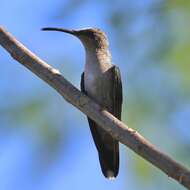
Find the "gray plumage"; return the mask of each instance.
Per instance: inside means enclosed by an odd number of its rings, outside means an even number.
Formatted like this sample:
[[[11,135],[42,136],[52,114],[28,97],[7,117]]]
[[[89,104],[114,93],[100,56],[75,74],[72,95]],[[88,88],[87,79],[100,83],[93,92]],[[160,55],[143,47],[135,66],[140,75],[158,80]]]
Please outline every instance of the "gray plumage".
[[[111,60],[111,56],[108,49],[108,41],[105,34],[100,30],[95,28],[91,28],[78,30],[71,30],[56,28],[45,28],[42,30],[54,30],[69,33],[79,38],[83,44],[85,48],[86,56],[86,62],[84,71],[81,77],[81,90],[92,99],[119,119],[121,119],[122,99],[122,89],[121,78],[119,68],[112,64]],[[118,173],[119,167],[119,145],[118,141],[114,139],[111,135],[106,132],[100,127],[92,119],[88,118],[90,129],[98,152],[101,168],[104,176],[110,179],[116,177]]]

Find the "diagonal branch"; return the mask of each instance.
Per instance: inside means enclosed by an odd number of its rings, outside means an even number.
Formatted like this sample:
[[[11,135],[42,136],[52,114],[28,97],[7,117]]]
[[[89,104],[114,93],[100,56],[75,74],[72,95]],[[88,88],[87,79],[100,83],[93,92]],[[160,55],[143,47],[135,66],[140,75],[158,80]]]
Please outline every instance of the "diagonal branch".
[[[127,146],[143,158],[148,161],[168,175],[183,185],[190,190],[190,171],[179,163],[160,151],[155,147],[136,131],[130,128],[122,122],[109,113],[108,111],[104,110],[92,100],[88,97],[82,93],[63,77],[59,71],[55,69],[39,58],[33,53],[29,50],[4,29],[0,26],[0,45],[10,53],[13,58],[26,67],[38,76],[52,87],[67,101],[73,105],[81,111],[99,124],[103,129],[109,133],[115,138]]]

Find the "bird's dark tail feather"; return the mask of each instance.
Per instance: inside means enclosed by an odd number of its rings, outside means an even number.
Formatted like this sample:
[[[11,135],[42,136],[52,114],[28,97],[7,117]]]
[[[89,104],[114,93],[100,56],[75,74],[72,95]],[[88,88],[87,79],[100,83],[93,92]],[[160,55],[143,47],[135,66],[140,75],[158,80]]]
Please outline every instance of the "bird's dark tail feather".
[[[99,152],[99,158],[102,171],[105,177],[111,180],[116,178],[115,177],[118,175],[119,165],[119,146],[118,142],[115,141],[113,145],[114,147],[114,148],[110,150],[106,149],[104,149],[104,153]]]
[[[113,139],[113,137],[99,127],[97,125],[94,121],[89,118],[88,119],[89,123],[91,132],[97,149],[98,150],[100,165],[101,165],[101,169],[105,177],[109,179],[113,179],[118,175],[119,167],[119,144],[117,140]]]

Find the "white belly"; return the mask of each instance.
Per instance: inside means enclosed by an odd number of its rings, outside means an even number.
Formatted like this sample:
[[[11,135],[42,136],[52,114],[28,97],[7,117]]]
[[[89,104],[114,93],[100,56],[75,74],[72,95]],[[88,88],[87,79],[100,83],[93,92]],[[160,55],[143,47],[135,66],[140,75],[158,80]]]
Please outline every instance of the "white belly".
[[[97,88],[98,84],[97,77],[95,77],[92,73],[88,72],[89,73],[85,72],[84,76],[85,90],[88,94],[90,97],[94,97],[97,96],[97,90],[98,90]]]
[[[89,71],[84,73],[84,83],[85,91],[86,91],[88,96],[94,100],[96,102],[102,105],[103,106],[109,106],[111,101],[112,95],[111,96],[112,88],[111,90],[112,86],[111,83],[112,83],[109,72],[106,72],[107,70],[103,72],[101,71],[96,73],[96,76],[94,73],[90,72]]]
[[[85,67],[84,76],[84,87],[89,97],[100,103],[104,103],[104,97],[107,95],[104,95],[105,93],[110,91],[110,89],[105,89],[110,87],[107,85],[106,84],[112,81],[109,80],[109,75],[107,78],[107,71],[113,66],[110,61],[111,60],[104,60],[104,63],[102,60],[98,59],[97,56],[88,56],[88,54],[87,54]],[[103,62],[101,63],[100,63],[101,61]],[[104,86],[104,90],[103,88]]]

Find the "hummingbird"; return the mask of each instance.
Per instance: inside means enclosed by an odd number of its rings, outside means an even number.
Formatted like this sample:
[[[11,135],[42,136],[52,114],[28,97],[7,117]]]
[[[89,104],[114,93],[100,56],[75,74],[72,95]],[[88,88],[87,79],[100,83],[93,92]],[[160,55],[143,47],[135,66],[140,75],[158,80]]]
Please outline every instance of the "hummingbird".
[[[48,27],[46,28],[42,28],[43,31],[58,31],[70,34],[78,38],[82,43],[85,49],[86,61],[84,71],[81,76],[81,91],[105,109],[111,113],[117,118],[121,121],[122,103],[122,85],[120,71],[118,67],[112,63],[111,55],[109,49],[109,45],[108,40],[104,32],[97,28],[87,28],[72,30],[61,28],[56,28]],[[88,121],[93,139],[95,143],[96,148],[98,152],[99,160],[102,172],[106,178],[110,179],[114,179],[118,175],[119,167],[119,142],[103,129],[99,127],[97,123],[88,117]]]

